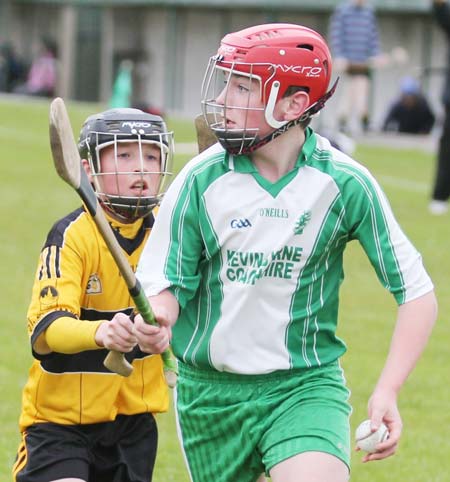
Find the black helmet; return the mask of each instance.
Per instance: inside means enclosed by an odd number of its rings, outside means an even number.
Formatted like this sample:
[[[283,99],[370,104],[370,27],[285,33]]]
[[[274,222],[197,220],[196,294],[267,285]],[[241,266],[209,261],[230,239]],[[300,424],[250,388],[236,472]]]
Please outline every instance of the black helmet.
[[[91,116],[87,118],[81,130],[78,142],[78,148],[81,158],[89,161],[93,180],[94,188],[100,201],[109,209],[126,220],[133,220],[148,215],[159,202],[168,186],[168,181],[171,175],[173,156],[173,132],[169,132],[163,119],[159,116],[146,113],[138,109],[128,108],[115,108]],[[99,176],[104,175],[101,171],[99,156],[101,149],[111,145],[116,145],[121,142],[137,142],[141,144],[153,144],[159,147],[161,156],[160,178],[158,192],[152,197],[138,196],[122,196],[118,194],[112,195],[102,191],[99,181]],[[121,174],[116,171],[113,175]],[[142,176],[143,172],[137,174]]]

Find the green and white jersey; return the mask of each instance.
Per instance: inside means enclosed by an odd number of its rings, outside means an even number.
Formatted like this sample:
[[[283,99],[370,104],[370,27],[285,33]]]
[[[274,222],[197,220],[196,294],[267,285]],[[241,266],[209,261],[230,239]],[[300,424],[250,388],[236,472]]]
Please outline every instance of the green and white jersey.
[[[186,364],[243,374],[262,374],[284,369],[318,366],[335,360],[346,351],[345,343],[336,336],[339,288],[343,278],[343,252],[348,242],[357,239],[363,247],[381,282],[394,296],[399,305],[433,290],[432,283],[423,266],[421,257],[396,222],[384,194],[367,169],[332,147],[328,141],[308,129],[306,142],[294,169],[274,184],[261,177],[248,157],[228,155],[219,145],[215,145],[188,163],[176,178],[164,198],[153,230],[139,263],[138,276],[148,297],[169,288],[179,301],[181,312],[173,331],[173,349],[176,356]]]

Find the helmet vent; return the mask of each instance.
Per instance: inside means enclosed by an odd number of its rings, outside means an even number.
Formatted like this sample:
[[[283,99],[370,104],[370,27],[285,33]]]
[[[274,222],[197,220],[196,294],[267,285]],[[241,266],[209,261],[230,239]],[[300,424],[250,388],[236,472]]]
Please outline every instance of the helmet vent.
[[[308,50],[313,51],[314,49],[314,47],[310,44],[299,44],[298,46],[297,44],[297,48],[307,49]]]
[[[249,40],[258,40],[260,41],[271,38],[281,37],[282,35],[279,30],[265,30],[260,32],[249,35],[246,38]]]
[[[111,131],[109,132],[113,132],[115,131],[120,133],[121,131],[121,122],[117,121],[107,122],[108,128]]]

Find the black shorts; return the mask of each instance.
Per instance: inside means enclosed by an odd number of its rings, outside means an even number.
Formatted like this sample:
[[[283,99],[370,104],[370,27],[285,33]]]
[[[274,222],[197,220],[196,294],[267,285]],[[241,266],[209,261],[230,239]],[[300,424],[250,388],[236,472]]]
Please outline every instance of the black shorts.
[[[87,482],[151,482],[156,455],[158,434],[155,419],[151,413],[130,416],[119,415],[115,421],[95,424],[68,426],[49,423],[40,423],[27,428],[20,446],[13,472],[15,482],[45,482],[62,478],[79,478]]]

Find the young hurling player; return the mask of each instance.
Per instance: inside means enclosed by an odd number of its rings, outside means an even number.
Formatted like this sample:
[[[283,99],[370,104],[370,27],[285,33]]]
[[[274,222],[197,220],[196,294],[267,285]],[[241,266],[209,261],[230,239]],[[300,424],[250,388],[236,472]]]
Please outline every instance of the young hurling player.
[[[203,83],[203,111],[219,142],[186,165],[169,189],[149,241],[140,260],[138,274],[162,327],[173,326],[173,349],[179,361],[179,376],[176,398],[180,437],[193,482],[254,482],[263,470],[276,482],[345,482],[349,476],[350,448],[348,391],[339,361],[347,347],[336,335],[339,287],[343,278],[343,255],[346,244],[355,239],[362,245],[380,280],[399,304],[397,322],[386,363],[369,401],[368,412],[374,430],[384,421],[392,434],[368,460],[383,459],[395,453],[403,427],[397,405],[398,392],[422,352],[436,318],[436,302],[431,281],[422,264],[421,257],[397,224],[383,192],[368,170],[331,146],[328,140],[314,133],[308,125],[311,116],[322,108],[335,89],[328,90],[331,74],[331,57],[324,39],[312,29],[290,24],[272,24],[253,27],[225,36],[217,54],[211,58]],[[140,344],[143,349],[152,350],[152,341]],[[144,325],[139,316],[135,324]]]
[[[160,356],[152,356],[139,350],[130,317],[135,308],[125,283],[90,215],[81,207],[55,223],[48,235],[41,252],[28,313],[28,327],[34,359],[23,393],[20,427],[22,437],[13,471],[14,480],[18,482],[64,481],[127,482],[149,482],[152,476],[157,446],[157,429],[153,414],[166,411],[168,407],[168,396]],[[173,150],[173,139],[161,118],[135,109],[116,109],[90,116],[83,125],[79,140],[79,150],[83,165],[93,185],[100,203],[131,266],[135,268],[154,221],[152,212],[160,200],[171,166]],[[102,365],[108,350],[123,351],[135,369],[128,379],[110,372]],[[167,333],[163,331],[153,337],[154,345],[166,344]]]

